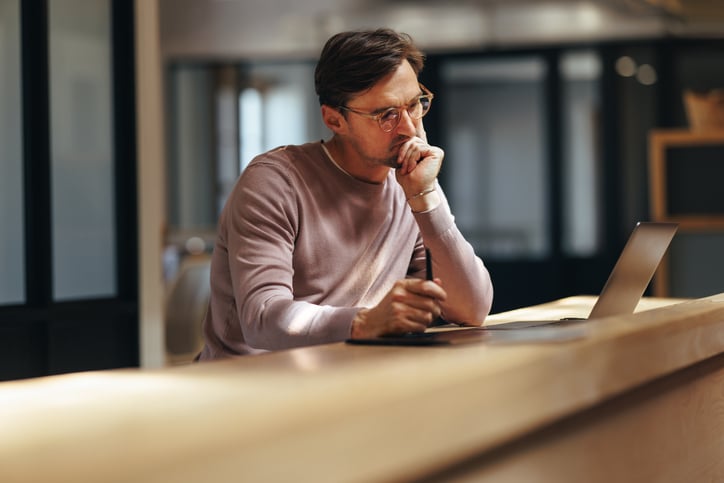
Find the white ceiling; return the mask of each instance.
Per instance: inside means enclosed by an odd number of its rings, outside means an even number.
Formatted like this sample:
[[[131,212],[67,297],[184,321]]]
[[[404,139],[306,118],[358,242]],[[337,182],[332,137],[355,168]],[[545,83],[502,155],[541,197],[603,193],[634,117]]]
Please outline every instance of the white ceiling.
[[[237,58],[316,57],[324,41],[332,34],[342,30],[386,26],[410,33],[421,47],[428,51],[475,49],[499,46],[528,45],[653,37],[668,35],[724,36],[724,0],[448,0],[444,3],[437,0],[161,0],[161,47],[166,58]]]

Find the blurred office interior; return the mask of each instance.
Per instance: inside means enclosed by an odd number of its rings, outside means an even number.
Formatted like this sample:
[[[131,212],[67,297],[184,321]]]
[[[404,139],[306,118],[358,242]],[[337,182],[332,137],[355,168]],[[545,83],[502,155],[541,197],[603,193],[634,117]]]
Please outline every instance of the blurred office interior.
[[[327,138],[313,87],[313,70],[319,50],[327,37],[340,30],[386,26],[410,33],[429,56],[420,80],[436,94],[425,124],[430,141],[445,148],[446,158],[440,179],[461,228],[491,271],[496,291],[495,312],[580,294],[598,294],[635,222],[652,220],[649,139],[653,131],[693,131],[684,96],[686,92],[711,93],[724,88],[724,4],[702,0],[462,0],[450,1],[316,0],[307,2],[256,0],[0,0],[0,317],[0,380],[124,366],[154,367],[188,360],[198,348],[200,320],[208,292],[208,257],[213,246],[216,220],[235,179],[255,154],[279,145]],[[724,230],[713,222],[680,232],[672,247],[659,294],[676,297],[700,297],[724,291]],[[704,157],[712,180],[724,173],[715,160],[724,161],[724,133],[720,143],[679,155],[693,166]],[[713,200],[712,215],[723,215],[722,201]],[[700,187],[693,182],[683,187],[684,199]]]

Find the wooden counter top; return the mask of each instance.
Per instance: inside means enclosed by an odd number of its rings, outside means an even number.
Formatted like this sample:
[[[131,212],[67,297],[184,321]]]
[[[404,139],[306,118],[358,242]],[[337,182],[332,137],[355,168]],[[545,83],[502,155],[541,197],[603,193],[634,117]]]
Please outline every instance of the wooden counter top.
[[[512,441],[536,429],[663,376],[724,352],[724,294],[695,300],[644,299],[636,314],[587,322],[588,335],[582,339],[561,343],[507,345],[476,344],[435,347],[361,346],[334,344],[159,370],[123,370],[92,372],[0,383],[0,482],[33,482],[304,481],[398,481],[421,477]],[[567,316],[586,316],[595,298],[575,297],[490,317],[489,323]]]

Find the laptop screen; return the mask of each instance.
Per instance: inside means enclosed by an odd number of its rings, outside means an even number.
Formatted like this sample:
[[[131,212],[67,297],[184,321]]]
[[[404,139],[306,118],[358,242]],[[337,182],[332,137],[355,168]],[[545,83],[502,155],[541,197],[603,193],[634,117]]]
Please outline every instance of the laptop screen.
[[[641,222],[636,225],[612,271],[588,318],[596,318],[614,315],[633,313],[650,282],[666,251],[678,227],[677,223],[665,223]]]

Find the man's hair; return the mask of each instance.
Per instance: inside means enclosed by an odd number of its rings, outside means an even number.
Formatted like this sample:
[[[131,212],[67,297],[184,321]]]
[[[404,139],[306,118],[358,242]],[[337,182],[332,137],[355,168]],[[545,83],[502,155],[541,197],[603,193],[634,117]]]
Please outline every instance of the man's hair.
[[[424,63],[424,54],[414,45],[410,35],[386,28],[373,30],[340,32],[331,37],[324,46],[315,70],[315,89],[319,99],[320,105],[325,104],[333,107],[344,106],[354,94],[370,89],[379,81],[396,70],[406,59],[418,76],[422,70]]]

